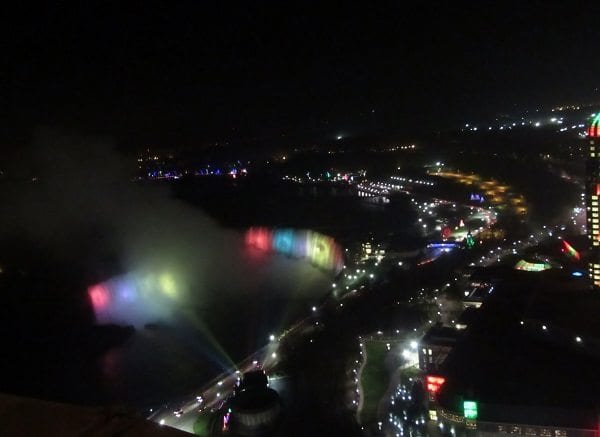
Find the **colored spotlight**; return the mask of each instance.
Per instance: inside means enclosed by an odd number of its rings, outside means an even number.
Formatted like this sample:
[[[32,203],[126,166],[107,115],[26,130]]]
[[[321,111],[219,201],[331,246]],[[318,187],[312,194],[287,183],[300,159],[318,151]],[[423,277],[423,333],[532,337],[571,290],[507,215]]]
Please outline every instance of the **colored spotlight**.
[[[107,308],[109,304],[110,300],[110,295],[108,291],[104,285],[100,284],[92,286],[88,289],[88,294],[89,296],[95,311],[101,311]]]
[[[175,281],[171,274],[167,273],[162,273],[159,278],[159,282],[160,288],[163,294],[167,295],[169,297],[175,297],[177,294],[177,290]]]

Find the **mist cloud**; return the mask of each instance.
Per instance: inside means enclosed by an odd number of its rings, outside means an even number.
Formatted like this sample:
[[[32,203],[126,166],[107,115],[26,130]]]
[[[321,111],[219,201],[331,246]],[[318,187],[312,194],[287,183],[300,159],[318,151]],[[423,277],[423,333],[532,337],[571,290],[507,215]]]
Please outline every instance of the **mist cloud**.
[[[161,307],[165,316],[171,313],[173,308],[208,307],[216,300],[244,290],[260,287],[265,276],[257,275],[257,270],[267,274],[265,266],[253,265],[242,255],[243,239],[239,232],[224,229],[197,208],[170,197],[169,187],[132,181],[135,159],[128,159],[117,153],[111,139],[87,137],[44,129],[38,132],[31,146],[22,153],[23,158],[14,164],[20,168],[12,174],[22,175],[21,179],[7,184],[1,208],[0,236],[4,239],[17,235],[51,252],[58,262],[72,266],[73,274],[80,275],[91,285],[117,277],[111,284],[123,284],[125,277],[137,285],[137,293],[146,297],[139,303],[149,308],[153,301],[153,316]],[[298,288],[283,283],[300,280],[299,273],[288,270],[269,278],[284,290]],[[173,281],[174,293],[165,290],[165,281]],[[318,273],[316,281],[327,275]],[[306,262],[288,260],[288,264]],[[141,311],[139,305],[130,307]]]

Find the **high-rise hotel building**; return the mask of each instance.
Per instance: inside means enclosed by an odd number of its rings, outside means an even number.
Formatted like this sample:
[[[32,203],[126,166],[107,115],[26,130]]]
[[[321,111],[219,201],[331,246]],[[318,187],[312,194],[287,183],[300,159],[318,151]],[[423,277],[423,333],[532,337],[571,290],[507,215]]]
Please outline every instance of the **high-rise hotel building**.
[[[591,283],[593,288],[600,288],[600,217],[599,213],[600,189],[600,112],[594,116],[594,117],[587,131],[587,137],[589,145],[586,174],[586,200],[587,230],[589,241],[589,274]]]

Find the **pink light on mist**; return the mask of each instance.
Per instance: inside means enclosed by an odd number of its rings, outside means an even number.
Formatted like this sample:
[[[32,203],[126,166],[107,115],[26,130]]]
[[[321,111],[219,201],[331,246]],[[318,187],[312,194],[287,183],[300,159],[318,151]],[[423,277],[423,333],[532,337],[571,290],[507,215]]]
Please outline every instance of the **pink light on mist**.
[[[95,311],[106,309],[109,303],[110,297],[109,293],[105,286],[101,284],[97,284],[88,288],[88,294],[89,296]]]

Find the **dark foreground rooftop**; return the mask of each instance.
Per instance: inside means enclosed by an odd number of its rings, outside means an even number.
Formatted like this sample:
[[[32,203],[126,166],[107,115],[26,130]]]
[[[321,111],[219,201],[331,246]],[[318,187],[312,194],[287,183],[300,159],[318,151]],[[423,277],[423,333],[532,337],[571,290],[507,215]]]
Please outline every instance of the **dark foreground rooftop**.
[[[497,286],[491,299],[479,310],[475,321],[470,323],[465,335],[445,361],[443,372],[447,379],[438,396],[441,407],[460,413],[463,399],[479,402],[479,420],[486,421],[596,429],[600,402],[600,355],[595,352],[597,348],[589,346],[600,338],[600,328],[597,315],[600,304],[600,295],[593,295],[586,291],[562,290],[560,284],[553,285],[541,276],[530,280],[508,281]]]
[[[125,435],[133,437],[166,437],[189,436],[187,433],[149,421],[131,411],[117,408],[94,408],[77,406],[6,395],[2,394],[0,398],[0,435],[5,436],[59,436],[63,437],[82,436],[106,436]]]

